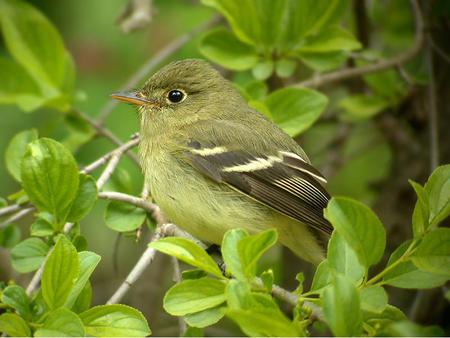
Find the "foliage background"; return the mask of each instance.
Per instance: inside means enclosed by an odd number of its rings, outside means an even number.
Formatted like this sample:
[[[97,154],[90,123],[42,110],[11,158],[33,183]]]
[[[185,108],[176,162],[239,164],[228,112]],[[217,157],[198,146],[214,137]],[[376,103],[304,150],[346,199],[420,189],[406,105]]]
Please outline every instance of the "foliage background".
[[[318,123],[298,138],[312,160],[330,179],[331,194],[347,195],[370,204],[387,227],[388,248],[394,248],[410,235],[410,219],[416,196],[408,183],[408,178],[423,183],[430,174],[429,76],[426,57],[429,48],[433,60],[435,92],[439,117],[438,131],[440,163],[448,163],[450,158],[450,106],[445,102],[450,91],[448,55],[450,48],[445,42],[450,30],[449,7],[445,1],[423,1],[428,29],[439,52],[427,45],[422,54],[405,67],[416,81],[411,85],[397,73],[394,82],[387,78],[378,79],[379,90],[388,92],[389,102],[370,119],[363,121],[349,121],[344,115],[361,107],[345,109],[338,103],[348,95],[375,92],[360,77],[326,86],[320,89],[330,97],[330,103]],[[154,1],[154,11],[151,23],[144,29],[132,34],[124,34],[114,23],[125,5],[125,1],[96,0],[87,2],[38,0],[30,2],[44,13],[59,30],[76,63],[78,92],[76,106],[94,118],[109,99],[109,94],[122,86],[126,79],[148,59],[172,40],[214,16],[215,11],[194,1],[170,0]],[[346,11],[344,23],[365,46],[381,52],[387,57],[411,47],[414,35],[414,23],[408,1],[356,1],[351,1]],[[106,203],[99,199],[93,212],[82,221],[82,232],[89,241],[89,249],[104,257],[92,277],[94,304],[103,304],[122,281],[141,253],[146,244],[145,239],[136,243],[134,236],[124,236],[118,240],[117,234],[104,225],[103,215]],[[172,281],[171,259],[164,255],[157,255],[156,259],[123,301],[141,310],[148,319],[154,335],[177,335],[177,320],[167,315],[162,308],[162,298]],[[45,108],[31,113],[24,113],[14,106],[1,105],[0,110],[0,154],[4,154],[9,141],[19,130],[38,128],[39,135],[66,141],[69,134],[67,116],[55,110]],[[389,302],[401,308],[415,320],[423,324],[438,324],[449,330],[450,308],[440,289],[434,290],[414,291],[391,288]],[[299,261],[287,250],[276,248],[264,263],[275,267],[277,282],[289,289],[296,288],[295,273],[304,270],[309,284],[312,275],[311,267]],[[140,193],[143,176],[130,160],[124,157],[108,188],[136,195]],[[119,105],[105,124],[124,141],[138,129],[138,121],[133,107]],[[114,147],[109,141],[99,137],[76,149],[77,162],[86,165]],[[30,276],[17,274],[10,266],[7,251],[0,251],[0,280],[15,279],[24,285]],[[203,57],[198,50],[200,34],[163,62],[190,57]],[[19,187],[8,174],[2,160],[0,167],[0,181],[1,193],[6,196],[17,191]],[[228,320],[220,325],[206,329],[209,335],[241,335],[239,329]],[[295,76],[306,78],[313,72],[302,67]],[[20,221],[24,236],[28,235],[28,219]],[[234,79],[242,85],[250,76],[241,74]],[[268,81],[270,87],[275,88],[280,85],[273,78]],[[140,238],[147,239],[146,229]],[[233,79],[233,74],[226,71],[227,75]],[[351,66],[355,61],[347,61]]]

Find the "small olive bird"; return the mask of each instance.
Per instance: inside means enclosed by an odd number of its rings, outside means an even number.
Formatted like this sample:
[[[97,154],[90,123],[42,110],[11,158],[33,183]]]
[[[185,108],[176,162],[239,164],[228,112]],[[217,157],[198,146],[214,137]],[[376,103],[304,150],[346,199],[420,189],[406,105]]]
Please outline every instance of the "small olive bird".
[[[313,167],[301,147],[277,126],[256,110],[250,107],[235,87],[204,60],[190,59],[171,63],[152,76],[141,89],[133,92],[112,94],[113,98],[137,105],[140,116],[140,153],[142,168],[153,198],[170,220],[199,239],[212,244],[220,244],[224,233],[229,229],[241,227],[253,233],[271,228],[277,228],[280,242],[306,261],[317,264],[324,258],[323,234],[328,235],[333,231],[330,224],[322,215],[330,197],[323,185],[327,180]]]

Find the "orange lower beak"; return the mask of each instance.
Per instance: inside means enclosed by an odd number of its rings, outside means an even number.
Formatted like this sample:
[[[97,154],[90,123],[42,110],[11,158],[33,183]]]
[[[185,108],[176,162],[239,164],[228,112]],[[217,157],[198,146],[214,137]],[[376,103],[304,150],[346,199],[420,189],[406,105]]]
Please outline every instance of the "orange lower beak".
[[[152,106],[156,106],[160,105],[156,102],[148,99],[143,96],[142,93],[138,92],[118,92],[120,93],[115,93],[111,94],[112,98],[117,100],[129,103],[139,106],[148,105]]]

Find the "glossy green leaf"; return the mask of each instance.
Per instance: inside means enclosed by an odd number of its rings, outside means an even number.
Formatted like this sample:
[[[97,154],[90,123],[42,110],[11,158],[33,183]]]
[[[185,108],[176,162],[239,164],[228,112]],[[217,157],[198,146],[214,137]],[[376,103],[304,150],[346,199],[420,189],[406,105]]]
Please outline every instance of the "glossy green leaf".
[[[415,205],[412,218],[412,222],[414,237],[418,237],[423,235],[429,226],[429,197],[425,189],[419,184],[411,180],[408,181],[414,189],[416,193],[417,197],[417,201]]]
[[[38,133],[36,129],[31,129],[20,132],[13,137],[10,142],[6,150],[5,155],[5,159],[6,167],[11,175],[17,180],[15,181],[21,181],[21,177],[20,164],[29,143],[36,140],[38,137]]]
[[[289,77],[293,75],[297,66],[297,62],[293,60],[289,59],[280,59],[275,62],[275,71],[277,75],[281,78],[285,78]]]
[[[19,243],[21,238],[21,232],[20,227],[14,224],[10,224],[5,227],[0,229],[0,247],[8,248],[8,249],[13,247]]]
[[[16,312],[22,317],[26,319],[30,319],[31,313],[30,306],[30,302],[28,297],[23,288],[17,285],[10,285],[3,290],[1,294],[1,299],[2,303],[6,304],[15,309]]]
[[[225,302],[225,283],[219,280],[206,277],[201,279],[187,280],[183,281],[170,288],[167,292],[164,298],[164,308],[170,315],[181,316],[198,312],[215,307]]]
[[[348,121],[358,121],[366,119],[370,119],[382,111],[389,106],[389,102],[380,96],[372,96],[361,94],[355,94],[357,95],[348,96],[343,99],[339,102],[339,106],[344,110],[343,114],[341,116],[343,120]]]
[[[242,238],[237,244],[237,248],[241,265],[244,274],[247,278],[251,278],[255,277],[256,271],[256,265],[261,256],[269,249],[276,244],[278,236],[276,229],[269,229],[254,235]]]
[[[428,337],[445,336],[444,331],[438,326],[422,326],[418,324],[406,320],[402,321],[396,321],[391,323],[388,327],[383,330],[383,334],[387,336],[406,337]]]
[[[88,282],[91,275],[100,261],[102,257],[95,253],[87,251],[78,252],[78,256],[80,264],[80,269],[78,278],[75,283],[70,292],[64,305],[68,308],[71,308],[77,299],[80,294],[83,290]]]
[[[254,77],[258,80],[265,80],[269,78],[272,74],[274,69],[274,64],[272,60],[268,59],[267,59],[257,63],[252,69],[252,73]]]
[[[317,71],[321,72],[330,71],[338,68],[342,66],[347,59],[347,53],[339,51],[337,52],[317,53],[319,52],[307,52],[297,51],[296,56],[300,58],[303,63],[310,68]]]
[[[378,262],[383,255],[386,241],[385,229],[380,221],[370,208],[359,202],[350,198],[338,197],[333,197],[324,212],[325,218],[330,221],[334,228],[345,240],[356,253],[361,264],[367,269],[372,265]]]
[[[338,26],[331,26],[324,29],[317,33],[319,34],[312,35],[305,39],[305,42],[300,46],[298,50],[304,52],[310,52],[319,53],[323,52],[348,51],[356,50],[361,48],[362,46],[350,32]]]
[[[169,255],[173,256],[186,263],[201,269],[214,275],[220,278],[224,278],[221,271],[213,259],[207,254],[205,250],[200,247],[194,242],[184,238],[172,237],[168,237],[149,244],[150,247]]]
[[[420,269],[424,271],[439,275],[442,275],[450,278],[450,228],[439,228],[427,234],[426,234],[414,253],[413,252],[412,260],[415,265]]]
[[[238,243],[243,239],[249,236],[248,232],[246,230],[239,228],[235,228],[227,231],[224,236],[221,247],[222,256],[227,270],[227,272],[231,273],[234,277],[240,280],[245,280],[246,278],[244,269],[238,249]]]
[[[323,293],[323,310],[325,319],[335,336],[357,336],[361,335],[362,323],[362,316],[360,306],[360,300],[358,292],[354,284],[348,279],[342,275],[336,274],[331,285],[326,288]]]
[[[202,311],[186,315],[184,319],[188,325],[192,327],[203,328],[210,326],[215,324],[223,318],[225,314],[225,307],[219,307],[210,308]]]
[[[49,249],[48,245],[40,239],[36,238],[28,238],[15,246],[11,251],[12,267],[17,271],[23,273],[30,272],[38,269],[43,262],[46,256]]]
[[[113,230],[123,232],[133,231],[140,227],[144,222],[146,218],[146,212],[141,208],[135,206],[128,203],[117,201],[111,201],[108,205],[105,211],[104,217],[106,225]]]
[[[37,218],[35,222],[31,224],[30,230],[30,234],[33,236],[42,237],[51,236],[54,232],[54,230],[53,225],[46,220],[42,218]]]
[[[327,258],[321,262],[317,267],[316,271],[314,275],[311,287],[311,291],[316,291],[321,289],[328,285],[331,281],[332,278],[330,266],[330,265]]]
[[[425,185],[425,189],[429,196],[430,200],[430,224],[436,225],[450,215],[450,163],[439,167],[434,171],[430,177]]]
[[[4,313],[0,315],[0,332],[8,335],[12,337],[31,337],[31,332],[29,327],[25,320],[21,317],[15,314],[9,313]]]
[[[21,163],[21,175],[23,187],[33,204],[41,211],[47,211],[53,214],[56,218],[57,224],[62,227],[70,209],[72,202],[76,195],[78,189],[79,179],[78,167],[71,153],[59,143],[51,139],[42,138],[29,144],[26,152]]]
[[[291,136],[295,136],[307,129],[317,120],[326,107],[328,100],[325,96],[313,90],[301,88],[284,88],[270,93],[265,102],[271,113],[274,122],[282,128],[287,133]]]
[[[251,81],[244,86],[245,91],[252,99],[259,100],[263,99],[267,94],[268,92],[268,87],[266,83],[262,81],[256,80],[252,81]]]
[[[358,257],[355,252],[338,232],[334,231],[332,235],[328,244],[327,258],[329,267],[340,273],[356,283],[360,282],[364,276],[365,272],[364,266],[359,262]]]
[[[389,269],[390,270],[384,275],[383,282],[386,284],[401,288],[412,289],[416,288],[419,289],[433,288],[442,285],[447,281],[448,277],[427,272],[419,269],[413,264],[411,260],[407,260]],[[407,241],[398,247],[391,255],[387,265],[388,267],[398,260],[408,248],[411,242],[412,241]]]
[[[43,325],[43,326],[38,328],[33,336],[40,337],[81,337],[85,335],[84,327],[82,322],[78,315],[71,311],[65,308],[60,308],[50,312]]]
[[[388,304],[388,297],[386,292],[383,287],[374,285],[375,286],[364,287],[366,288],[361,289],[360,295],[361,303],[361,308],[364,310],[377,313],[382,313]]]
[[[91,283],[87,282],[77,298],[75,302],[71,308],[72,311],[76,313],[80,313],[85,311],[89,309],[91,307],[92,299],[92,288]]]
[[[151,331],[143,314],[137,310],[128,306],[119,304],[113,305],[104,305],[96,306],[84,312],[79,315],[84,324],[86,333],[88,335],[96,337],[103,337],[107,336],[112,337],[144,337],[150,335]]]
[[[60,235],[51,253],[48,258],[43,271],[41,287],[42,295],[45,302],[49,309],[55,309],[65,304],[68,297],[72,290],[80,272],[80,262],[75,248],[69,240],[64,235]]]
[[[67,217],[67,221],[72,222],[77,222],[84,218],[93,208],[97,199],[97,189],[96,182],[91,176],[80,173],[79,178],[79,184],[77,192],[70,209],[69,213]]]
[[[240,71],[252,68],[258,61],[258,56],[253,46],[251,46],[240,41],[229,31],[223,28],[218,28],[207,33],[200,42],[200,52],[209,59],[214,62],[221,65],[226,68]]]

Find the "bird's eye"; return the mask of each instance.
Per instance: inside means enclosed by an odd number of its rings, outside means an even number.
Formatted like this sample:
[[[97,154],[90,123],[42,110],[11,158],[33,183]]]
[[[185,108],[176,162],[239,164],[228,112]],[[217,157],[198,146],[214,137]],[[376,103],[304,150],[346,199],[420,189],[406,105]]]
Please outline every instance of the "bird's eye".
[[[186,95],[185,93],[180,90],[176,89],[177,90],[172,90],[169,92],[167,97],[170,102],[173,103],[178,103],[184,100]]]

